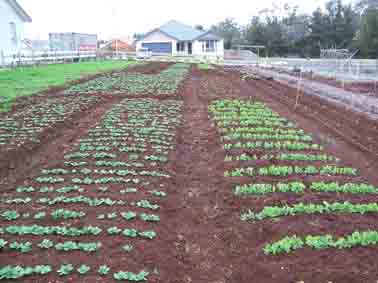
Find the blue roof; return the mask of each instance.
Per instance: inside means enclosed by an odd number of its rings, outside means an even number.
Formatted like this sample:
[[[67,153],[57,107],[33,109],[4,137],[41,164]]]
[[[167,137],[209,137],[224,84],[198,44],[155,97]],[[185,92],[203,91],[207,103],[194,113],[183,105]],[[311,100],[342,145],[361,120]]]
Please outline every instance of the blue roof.
[[[172,20],[157,29],[163,32],[169,36],[174,38],[180,41],[192,41],[198,37],[207,32],[198,30],[190,26],[184,24],[177,21]]]

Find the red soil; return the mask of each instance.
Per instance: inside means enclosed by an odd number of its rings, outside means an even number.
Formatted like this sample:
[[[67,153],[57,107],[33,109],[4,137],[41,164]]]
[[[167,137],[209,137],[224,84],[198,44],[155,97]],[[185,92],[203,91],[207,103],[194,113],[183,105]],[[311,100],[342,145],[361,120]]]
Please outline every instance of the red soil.
[[[156,267],[158,272],[150,276],[150,282],[199,283],[264,283],[322,282],[347,283],[376,282],[378,275],[378,264],[375,259],[378,247],[358,248],[347,250],[312,251],[308,249],[301,250],[293,254],[273,257],[263,255],[262,248],[265,244],[289,234],[313,234],[330,233],[338,235],[360,229],[376,229],[377,215],[331,215],[286,217],[276,221],[267,220],[257,223],[245,223],[240,221],[239,215],[242,210],[248,208],[260,209],[265,205],[299,202],[345,201],[377,202],[376,196],[360,196],[310,193],[300,196],[277,194],[260,198],[236,198],[232,192],[234,184],[269,181],[269,178],[223,178],[224,171],[229,165],[224,162],[225,152],[222,148],[219,136],[207,110],[209,103],[215,99],[230,98],[249,98],[264,102],[271,108],[309,133],[313,134],[315,141],[323,145],[326,152],[340,158],[341,165],[357,167],[361,176],[352,180],[365,181],[378,186],[378,158],[376,154],[378,147],[378,123],[364,116],[330,104],[320,99],[302,96],[299,107],[293,109],[296,91],[275,82],[243,82],[237,72],[210,71],[204,72],[194,68],[191,75],[179,92],[184,102],[184,122],[177,134],[177,148],[170,156],[170,161],[167,168],[173,177],[165,182],[168,194],[159,213],[162,220],[156,227],[158,238],[151,241],[137,241],[135,253],[127,254],[116,253],[114,247],[119,246],[121,239],[116,238],[110,249],[94,256],[85,256],[81,253],[69,253],[58,256],[56,252],[30,255],[19,257],[9,253],[0,255],[0,263],[5,264],[28,264],[41,263],[41,259],[55,266],[64,260],[96,265],[106,263],[115,270],[134,270],[142,265],[152,270]],[[55,166],[61,162],[64,154],[94,125],[117,98],[108,98],[108,103],[99,103],[94,113],[83,113],[74,126],[68,125],[60,129],[61,133],[43,141],[38,151],[25,153],[33,162],[22,165],[19,161],[14,167],[14,172],[20,172],[17,177],[12,173],[4,190],[11,195],[14,188],[35,177],[41,169]],[[43,282],[57,282],[57,275],[51,273]],[[84,278],[90,282],[105,282],[93,275]],[[313,180],[328,180],[320,177],[300,178],[307,183]],[[84,225],[96,225],[98,220],[91,217]],[[38,282],[38,277],[22,279],[22,282]],[[71,277],[73,283],[80,277]],[[90,240],[107,240],[96,237]],[[106,282],[114,282],[108,276]]]

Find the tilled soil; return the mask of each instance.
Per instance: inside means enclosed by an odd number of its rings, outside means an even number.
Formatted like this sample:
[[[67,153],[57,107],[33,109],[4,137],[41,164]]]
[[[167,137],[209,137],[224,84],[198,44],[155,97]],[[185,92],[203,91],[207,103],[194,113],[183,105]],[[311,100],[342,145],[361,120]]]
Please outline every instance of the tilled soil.
[[[185,105],[185,127],[182,131],[178,147],[176,185],[171,193],[174,197],[177,209],[172,208],[170,219],[177,234],[174,244],[178,259],[175,264],[166,263],[175,270],[175,275],[169,274],[162,282],[229,282],[233,283],[266,282],[375,282],[377,275],[377,266],[373,260],[378,249],[374,247],[345,250],[312,251],[305,249],[290,255],[270,257],[263,254],[262,249],[266,243],[295,233],[299,235],[331,233],[337,236],[353,232],[357,229],[375,229],[377,216],[371,215],[333,215],[288,217],[278,221],[265,220],[259,223],[241,223],[239,216],[243,208],[261,209],[265,205],[305,202],[338,201],[373,202],[377,201],[376,196],[345,196],[330,194],[306,194],[299,197],[280,194],[262,198],[248,199],[237,199],[232,194],[233,187],[237,184],[273,181],[268,178],[247,178],[228,180],[222,176],[226,167],[223,159],[225,154],[219,142],[219,138],[207,114],[207,105],[214,99],[247,97],[262,101],[289,120],[297,123],[299,127],[314,135],[316,141],[324,146],[327,153],[335,155],[341,159],[341,165],[358,167],[362,177],[354,178],[339,178],[345,181],[365,181],[378,185],[376,173],[378,165],[376,157],[365,152],[341,137],[330,127],[326,127],[310,117],[292,110],[273,96],[278,94],[268,87],[258,87],[253,83],[248,85],[240,81],[237,74],[200,72],[195,70],[184,91]],[[328,118],[343,120],[341,115]],[[326,177],[312,180],[328,181]],[[352,126],[345,120],[345,125]]]
[[[1,180],[0,184],[4,187],[13,186],[20,180],[22,181],[32,170],[39,170],[41,166],[47,164],[64,153],[72,146],[73,142],[79,138],[98,122],[98,121],[113,104],[121,99],[118,97],[105,97],[99,100],[95,106],[86,111],[77,113],[65,120],[64,123],[60,123],[51,128],[49,128],[42,133],[40,140],[41,142],[36,144],[29,142],[22,147],[8,152],[0,156],[1,167],[0,174]]]
[[[213,100],[225,98],[251,99],[264,102],[275,111],[314,136],[314,141],[324,146],[326,152],[339,158],[342,165],[358,168],[361,177],[352,180],[364,181],[378,186],[378,158],[376,154],[378,147],[378,123],[355,113],[312,97],[301,96],[299,107],[293,109],[296,91],[274,82],[242,82],[237,72],[211,71],[200,71],[194,68],[191,75],[181,89],[177,98],[184,100],[184,121],[177,134],[177,145],[175,151],[171,153],[168,165],[172,177],[167,183],[168,195],[159,213],[162,220],[157,227],[158,238],[148,243],[138,245],[137,252],[142,257],[132,256],[127,258],[109,254],[108,262],[119,269],[127,270],[127,265],[135,259],[135,265],[143,263],[152,268],[156,265],[157,272],[152,275],[151,282],[193,283],[300,283],[355,283],[376,282],[378,278],[378,264],[375,259],[378,249],[374,247],[337,250],[315,251],[304,249],[292,254],[272,257],[263,254],[262,249],[265,244],[289,234],[316,234],[329,233],[340,235],[359,229],[376,229],[377,215],[334,215],[285,217],[277,221],[267,220],[257,223],[245,223],[240,220],[240,212],[246,208],[260,209],[265,205],[299,202],[342,201],[378,202],[375,196],[354,196],[327,194],[311,194],[292,196],[276,194],[262,198],[236,198],[233,194],[233,188],[237,183],[262,182],[262,178],[245,178],[228,180],[223,173],[229,167],[224,163],[225,152],[222,147],[219,136],[208,112],[208,106]],[[76,124],[58,129],[61,134],[43,140],[39,150],[34,153],[25,153],[29,163],[15,165],[4,189],[10,190],[35,176],[40,169],[55,165],[80,137],[96,124],[107,110],[121,98],[108,97],[106,102],[77,119]],[[96,264],[96,257],[84,256],[86,263]],[[38,262],[38,254],[29,257],[31,262]],[[9,264],[3,256],[1,265]],[[106,282],[94,277],[92,282]],[[72,253],[72,257],[79,257],[81,253]],[[52,260],[51,255],[47,255],[47,259]],[[70,260],[71,255],[63,257]]]

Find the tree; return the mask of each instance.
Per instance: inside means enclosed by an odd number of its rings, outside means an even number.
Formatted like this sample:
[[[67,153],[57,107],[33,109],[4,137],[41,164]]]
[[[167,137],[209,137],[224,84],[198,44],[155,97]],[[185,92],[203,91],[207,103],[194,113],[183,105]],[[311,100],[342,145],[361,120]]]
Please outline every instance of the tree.
[[[349,48],[353,46],[353,41],[358,29],[358,14],[353,9],[352,5],[343,5],[341,0],[332,0],[326,3],[326,10],[324,14],[319,7],[312,15],[310,27],[310,34],[307,40],[307,47],[310,51],[311,56],[319,56],[321,48],[325,49],[330,48]]]
[[[219,34],[224,40],[224,48],[226,49],[230,49],[236,44],[240,42],[241,36],[241,31],[239,26],[233,19],[229,18],[227,18],[222,22],[218,24],[213,26],[211,29],[213,32]]]
[[[360,48],[361,52],[364,57],[377,58],[378,54],[378,9],[371,8],[367,8],[362,16],[359,42],[360,40]]]
[[[265,26],[261,21],[259,17],[253,17],[250,24],[247,26],[244,32],[244,37],[248,44],[253,45],[265,45],[266,43],[266,30]]]
[[[356,5],[356,10],[357,8],[358,12],[363,12],[363,10],[368,8],[373,9],[371,8],[376,9],[378,8],[378,0],[359,0]]]
[[[344,16],[344,23],[345,25],[344,30],[344,34],[345,44],[341,47],[345,48],[348,48],[352,46],[351,43],[352,43],[359,28],[359,16],[354,10],[352,6],[353,5],[348,5],[343,8]]]
[[[310,34],[307,39],[311,56],[316,57],[320,56],[320,51],[322,44],[324,47],[325,43],[325,39],[323,34],[325,30],[326,26],[325,16],[323,14],[320,8],[319,8],[315,11],[314,11],[311,19],[310,28]]]
[[[260,16],[254,17],[251,20],[246,26],[239,26],[233,19],[227,18],[222,22],[212,27],[211,30],[224,38],[225,49],[229,49],[238,44],[261,45],[266,46],[267,55],[272,56],[279,55],[277,56],[295,55],[317,57],[320,55],[320,49],[337,48],[353,48],[363,46],[369,50],[363,51],[367,54],[371,55],[376,45],[374,43],[377,37],[375,33],[377,29],[374,16],[378,7],[378,0],[358,0],[357,5],[344,5],[342,0],[328,0],[325,6],[325,10],[317,9],[311,15],[305,14],[297,14],[298,7],[287,4],[273,4],[272,9],[265,9],[260,12]],[[196,28],[200,29],[202,25],[197,25]],[[360,18],[364,19],[363,23]]]
[[[288,53],[291,55],[298,55],[302,57],[306,57],[310,56],[310,52],[307,47],[307,38],[310,32],[310,26],[311,18],[306,14],[295,15],[297,14],[289,16],[291,17],[283,20],[284,24],[284,33],[285,41],[287,41],[288,47]]]
[[[133,37],[135,41],[142,39],[145,35],[144,33],[134,33]]]
[[[283,28],[277,17],[273,17],[273,18],[268,17],[267,19],[266,30],[266,35],[267,39],[266,42],[266,46],[268,54],[268,56],[282,56],[287,53],[288,49],[288,44],[289,43],[285,42]]]
[[[257,17],[257,16],[252,18],[251,22],[245,28],[243,32],[243,37],[245,42],[249,45],[266,45],[267,41],[267,39],[266,26],[261,22],[260,17]],[[259,55],[261,56],[265,56],[266,54],[266,50],[262,50]]]
[[[356,25],[356,20],[358,17],[357,13],[354,12],[352,6],[348,5],[344,6],[341,0],[330,0],[326,5],[327,9],[326,20],[327,25],[323,27],[326,29],[326,37],[327,42],[326,47],[329,48],[349,48],[356,33],[359,25]]]
[[[203,25],[197,24],[196,26],[195,24],[195,29],[196,29],[200,31],[204,31],[204,29]]]

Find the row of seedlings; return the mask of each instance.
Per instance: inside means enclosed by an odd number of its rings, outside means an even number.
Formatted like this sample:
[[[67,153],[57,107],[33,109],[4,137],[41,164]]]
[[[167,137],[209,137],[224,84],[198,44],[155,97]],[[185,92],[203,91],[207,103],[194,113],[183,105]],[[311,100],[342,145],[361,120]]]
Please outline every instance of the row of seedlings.
[[[21,147],[26,143],[39,143],[40,135],[45,131],[56,126],[57,124],[65,121],[71,117],[76,113],[84,111],[90,108],[97,103],[98,98],[93,96],[66,96],[68,97],[54,98],[49,98],[45,101],[41,103],[31,105],[20,111],[3,116],[0,120],[0,151],[8,151]]]
[[[0,279],[19,279],[30,275],[22,282],[41,282],[40,275],[50,276],[43,279],[56,280],[57,276],[76,283],[83,278],[92,282],[141,281],[158,276],[159,263],[149,258],[158,258],[154,245],[160,221],[159,210],[167,195],[166,187],[170,177],[168,166],[169,154],[175,148],[176,130],[181,121],[182,102],[168,100],[160,101],[149,99],[125,99],[110,110],[99,124],[93,128],[60,160],[42,170],[39,175],[17,188],[15,192],[6,193],[1,201],[0,260]]]
[[[250,100],[219,100],[212,103],[209,107],[209,111],[214,119],[226,153],[225,162],[227,169],[224,174],[234,185],[234,195],[247,206],[241,213],[240,217],[242,221],[256,223],[270,220],[274,221],[293,216],[336,214],[351,215],[370,213],[378,214],[378,203],[365,201],[367,195],[374,195],[378,193],[378,188],[360,181],[357,170],[353,168],[340,166],[340,160],[325,153],[323,147],[313,142],[312,137],[261,103]],[[304,235],[288,235],[277,241],[265,244],[264,251],[266,255],[274,255],[308,247],[315,249],[337,248],[339,249],[378,244],[378,232],[353,230],[350,234],[338,236],[328,234]],[[341,195],[359,198],[357,202],[345,201],[333,201]],[[314,194],[327,199],[327,201],[311,201]]]
[[[143,74],[135,72],[124,72],[109,74],[72,87],[65,91],[66,94],[85,93],[109,92],[115,94],[123,94],[125,93],[135,95],[150,95],[154,96],[159,95],[175,95],[181,83],[184,81],[188,74],[190,69],[190,64],[177,63],[157,74]]]

